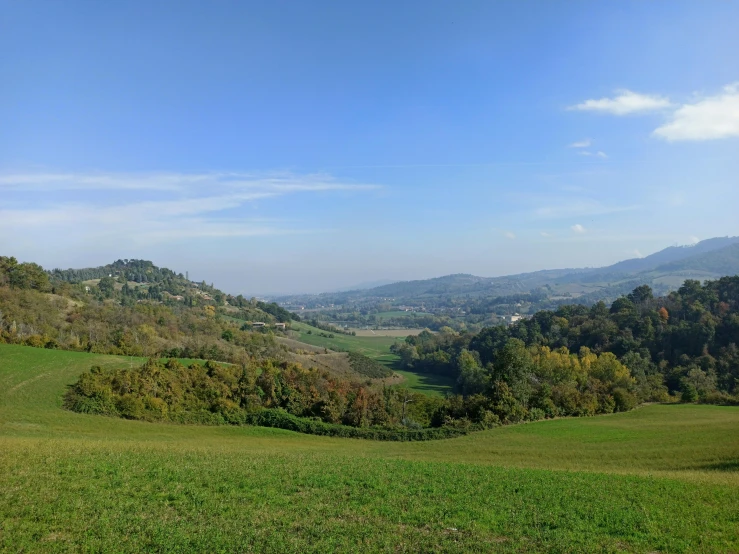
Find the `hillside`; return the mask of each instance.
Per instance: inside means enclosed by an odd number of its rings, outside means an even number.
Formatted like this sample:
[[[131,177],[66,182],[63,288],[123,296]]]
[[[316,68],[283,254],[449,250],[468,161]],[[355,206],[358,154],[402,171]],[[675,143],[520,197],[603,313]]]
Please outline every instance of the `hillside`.
[[[395,283],[365,290],[276,298],[277,302],[290,309],[303,308],[319,311],[328,320],[351,326],[374,325],[378,322],[370,317],[358,317],[351,312],[359,312],[368,315],[401,309],[430,313],[436,317],[419,324],[437,330],[443,326],[459,329],[470,328],[476,329],[502,322],[501,317],[515,313],[530,314],[543,309],[554,309],[560,305],[575,302],[590,305],[602,300],[609,303],[642,284],[650,285],[659,295],[675,290],[688,278],[715,279],[723,276],[739,274],[739,237],[724,237],[705,240],[690,246],[673,246],[645,257],[626,260],[606,267],[594,268],[550,270],[492,278],[463,274],[450,275],[431,279]],[[388,324],[416,328],[420,322],[401,316]]]
[[[739,512],[739,483],[736,472],[738,411],[734,408],[687,405],[653,405],[626,414],[589,418],[563,419],[496,429],[457,439],[419,443],[384,443],[320,437],[257,427],[182,426],[79,414],[59,409],[66,386],[94,364],[110,370],[129,367],[129,358],[0,345],[0,513],[0,550],[37,552],[116,551],[190,552],[194,551],[327,552],[332,551],[567,552],[730,552],[739,549],[735,514]]]
[[[719,237],[705,240],[693,245],[669,247],[653,254],[640,258],[625,260],[609,266],[591,271],[590,274],[634,274],[657,269],[682,260],[695,258],[739,243],[739,237]]]
[[[728,246],[703,254],[698,254],[656,267],[655,272],[661,274],[684,271],[698,271],[716,275],[732,275],[739,274],[739,243],[735,243]]]

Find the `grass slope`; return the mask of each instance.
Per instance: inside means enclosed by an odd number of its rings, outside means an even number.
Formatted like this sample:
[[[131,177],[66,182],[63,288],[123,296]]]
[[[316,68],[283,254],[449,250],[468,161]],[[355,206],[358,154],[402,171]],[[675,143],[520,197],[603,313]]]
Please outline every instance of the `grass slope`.
[[[630,413],[586,419],[566,419],[502,428],[447,441],[396,444],[307,436],[274,429],[185,426],[147,423],[70,413],[60,409],[63,388],[94,363],[111,367],[130,364],[129,359],[0,345],[0,546],[0,551],[314,552],[340,551],[547,552],[726,552],[739,550],[739,409],[707,406],[648,406]]]
[[[372,358],[389,354],[389,347],[399,339],[394,337],[382,336],[360,337],[335,333],[333,338],[325,336],[321,336],[321,332],[325,335],[331,334],[330,332],[324,331],[304,323],[293,322],[290,327],[299,334],[298,340],[307,344],[324,348],[345,351],[353,351],[358,352]],[[311,334],[306,333],[310,330]]]
[[[299,334],[297,341],[313,346],[337,350],[358,352],[383,364],[398,374],[402,376],[404,380],[402,384],[412,390],[431,395],[442,395],[453,390],[454,381],[446,377],[415,373],[411,371],[399,369],[399,358],[390,352],[390,346],[403,338],[388,336],[354,336],[335,333],[333,338],[322,336],[331,334],[304,323],[293,323],[291,328]],[[310,330],[311,334],[306,333]]]

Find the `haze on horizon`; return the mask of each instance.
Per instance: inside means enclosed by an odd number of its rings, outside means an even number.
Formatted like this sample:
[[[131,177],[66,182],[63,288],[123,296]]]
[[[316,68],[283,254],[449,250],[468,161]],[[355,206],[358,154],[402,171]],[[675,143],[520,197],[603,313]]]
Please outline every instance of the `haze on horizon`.
[[[686,2],[486,2],[314,3],[58,2],[30,0],[0,6],[0,75],[0,253],[53,268],[99,266],[121,258],[143,258],[232,292],[250,295],[328,291],[372,281],[420,279],[454,273],[494,276],[562,267],[595,267],[716,236],[739,235],[739,33],[739,4]]]

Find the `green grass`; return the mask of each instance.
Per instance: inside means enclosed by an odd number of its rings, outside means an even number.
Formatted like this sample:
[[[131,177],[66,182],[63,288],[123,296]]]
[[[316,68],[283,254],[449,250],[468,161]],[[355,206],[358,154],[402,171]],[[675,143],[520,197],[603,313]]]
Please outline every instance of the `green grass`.
[[[20,552],[137,551],[180,552],[430,552],[739,552],[739,408],[653,404],[629,413],[582,419],[564,419],[501,428],[456,439],[423,443],[388,443],[310,436],[273,429],[156,424],[72,413],[60,409],[64,388],[94,363],[109,367],[129,365],[129,359],[0,345],[0,551]]]
[[[335,333],[333,338],[321,336],[321,333],[328,335],[332,333],[316,328],[304,323],[292,322],[291,328],[299,333],[299,340],[304,343],[329,349],[344,351],[355,351],[372,358],[376,358],[390,353],[390,346],[400,339],[392,337],[377,336],[367,337],[359,337]],[[306,333],[310,330],[311,334]]]
[[[404,377],[405,381],[402,384],[412,390],[433,396],[442,396],[446,393],[452,391],[455,384],[454,379],[446,376],[439,375],[415,373],[407,370],[402,370],[396,369],[395,371]]]
[[[400,369],[398,364],[399,358],[390,352],[390,346],[403,339],[383,336],[364,336],[360,337],[335,333],[333,338],[321,336],[331,334],[306,324],[292,322],[292,329],[300,334],[298,341],[308,344],[335,350],[358,352],[366,356],[377,360],[405,378],[403,385],[422,393],[434,395],[441,395],[452,391],[454,383],[451,379],[440,376],[433,376]],[[308,334],[308,330],[313,331]]]

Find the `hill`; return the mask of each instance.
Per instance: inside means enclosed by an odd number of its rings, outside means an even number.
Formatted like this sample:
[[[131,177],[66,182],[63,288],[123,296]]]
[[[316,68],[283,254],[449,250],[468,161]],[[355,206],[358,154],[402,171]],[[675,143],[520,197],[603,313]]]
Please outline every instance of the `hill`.
[[[730,275],[739,274],[739,243],[735,243],[707,253],[698,254],[665,264],[660,266],[655,269],[656,272],[662,274],[671,272],[690,271],[697,271],[704,272],[715,275]]]
[[[632,412],[604,417],[563,419],[496,429],[457,439],[420,443],[384,443],[320,437],[257,427],[182,426],[79,414],[59,409],[66,387],[93,364],[112,370],[130,367],[130,358],[0,345],[0,521],[0,550],[38,552],[58,551],[175,552],[223,551],[268,552],[386,551],[607,552],[728,552],[738,550],[739,483],[737,473],[739,412],[736,408],[688,405],[652,405]]]
[[[364,290],[277,298],[277,302],[290,309],[301,308],[317,311],[328,321],[356,327],[377,325],[380,320],[372,315],[401,309],[425,313],[431,316],[423,320],[401,316],[383,324],[405,327],[428,327],[435,330],[448,326],[458,330],[476,329],[503,322],[505,317],[518,313],[529,314],[574,302],[591,305],[599,301],[611,302],[640,285],[648,285],[661,295],[677,289],[687,278],[714,279],[739,273],[739,237],[724,237],[704,240],[694,245],[670,247],[645,257],[626,260],[607,267],[551,270],[491,278],[457,274],[423,280],[400,282]]]
[[[739,237],[719,237],[701,241],[694,245],[678,246],[672,246],[650,255],[640,258],[629,259],[606,267],[597,269],[590,272],[592,274],[604,273],[609,274],[631,274],[644,272],[660,268],[687,258],[694,258],[739,243]]]

